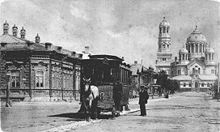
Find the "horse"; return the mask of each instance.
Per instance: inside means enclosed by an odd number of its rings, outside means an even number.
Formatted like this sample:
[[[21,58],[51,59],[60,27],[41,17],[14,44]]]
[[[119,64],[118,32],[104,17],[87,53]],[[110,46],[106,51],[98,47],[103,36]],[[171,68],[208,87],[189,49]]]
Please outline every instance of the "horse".
[[[91,85],[91,83],[90,79],[84,79],[83,77],[84,84],[83,89],[84,87],[83,93],[82,104],[83,104],[85,109],[84,111],[85,117],[86,115],[86,120],[89,121],[91,117],[95,119],[97,118],[97,106],[99,98],[99,92],[98,87],[97,87],[93,85]]]

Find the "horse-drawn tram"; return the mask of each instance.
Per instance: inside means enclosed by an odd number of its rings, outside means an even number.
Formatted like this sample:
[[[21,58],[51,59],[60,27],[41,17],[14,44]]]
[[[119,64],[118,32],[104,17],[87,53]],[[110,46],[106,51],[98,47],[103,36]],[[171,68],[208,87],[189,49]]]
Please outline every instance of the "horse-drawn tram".
[[[99,94],[99,98],[98,99],[96,104],[94,100],[92,107],[96,107],[95,108],[91,108],[91,111],[95,113],[97,112],[97,116],[98,115],[102,112],[112,112],[113,117],[121,111],[123,107],[128,105],[129,98],[130,76],[131,76],[130,65],[126,64],[123,59],[116,56],[108,55],[90,55],[90,59],[86,59],[82,60],[82,71],[81,75],[82,79],[81,88],[81,100],[83,100],[83,98],[87,98],[88,94],[86,94],[86,84],[89,84],[90,89],[91,93],[94,88],[93,86],[96,86],[98,90]],[[88,107],[85,104],[84,107]],[[94,94],[92,95],[95,99]],[[89,83],[87,82],[90,81]]]

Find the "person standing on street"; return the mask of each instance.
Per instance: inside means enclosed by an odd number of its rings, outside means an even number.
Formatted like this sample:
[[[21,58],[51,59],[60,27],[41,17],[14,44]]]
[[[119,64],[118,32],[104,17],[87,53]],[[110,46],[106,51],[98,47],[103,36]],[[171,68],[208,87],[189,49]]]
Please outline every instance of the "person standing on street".
[[[139,102],[141,114],[141,116],[146,116],[146,109],[145,105],[147,102],[149,98],[149,96],[147,90],[146,88],[145,90],[145,86],[141,86],[140,88],[139,95]]]
[[[122,86],[118,80],[114,85],[113,90],[113,98],[115,105],[116,112],[117,111],[121,111],[121,104],[122,90]]]

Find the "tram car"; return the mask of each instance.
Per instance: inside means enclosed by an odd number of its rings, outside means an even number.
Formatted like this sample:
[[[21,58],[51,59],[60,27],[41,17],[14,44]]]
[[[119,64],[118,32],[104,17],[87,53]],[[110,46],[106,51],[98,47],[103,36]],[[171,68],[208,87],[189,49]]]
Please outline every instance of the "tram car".
[[[117,93],[121,93],[121,97],[119,97],[120,101],[120,108],[123,108],[123,106],[127,106],[129,102],[130,77],[131,76],[130,65],[123,62],[123,58],[120,58],[116,56],[108,55],[91,55],[89,57],[91,58],[87,59],[83,59],[82,61],[82,65],[81,76],[83,78],[90,78],[91,80],[92,85],[94,85],[98,87],[99,91],[99,95],[100,99],[99,99],[97,107],[98,107],[98,114],[100,114],[100,112],[112,112],[113,117],[114,116],[120,112],[116,109],[116,105],[114,99],[115,94]],[[115,83],[119,83],[121,87],[116,87]]]

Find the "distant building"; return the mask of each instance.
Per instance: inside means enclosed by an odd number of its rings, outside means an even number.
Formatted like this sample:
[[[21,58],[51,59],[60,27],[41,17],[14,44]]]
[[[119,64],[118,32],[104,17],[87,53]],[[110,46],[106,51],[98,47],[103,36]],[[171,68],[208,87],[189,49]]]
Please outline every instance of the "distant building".
[[[18,28],[14,25],[12,28],[12,35],[9,34],[9,25],[6,21],[3,25],[3,35],[0,36],[0,96],[3,100],[5,98],[7,86],[9,86],[10,90],[10,97],[13,99],[26,100],[30,101],[39,100],[49,100],[53,101],[60,100],[73,100],[77,95],[77,93],[80,87],[80,61],[82,58],[82,54],[77,54],[76,52],[67,50],[59,46],[56,46],[50,43],[40,43],[40,37],[38,34],[35,38],[35,42],[30,41],[25,39],[26,32],[23,26],[20,32],[20,38],[18,35]]]
[[[214,60],[214,54],[215,54],[214,50],[207,41],[205,36],[198,30],[197,25],[195,29],[192,33],[191,33],[187,39],[186,43],[183,47],[183,48],[179,50],[179,58],[175,57],[175,60],[172,60],[171,44],[170,29],[170,25],[165,18],[164,18],[160,24],[159,27],[158,50],[157,55],[156,66],[156,70],[159,71],[164,70],[168,74],[170,78],[174,80],[178,80],[180,87],[182,91],[184,90],[188,91],[192,90],[201,91],[205,91],[212,86],[217,79],[216,64]]]
[[[146,85],[146,79],[142,78],[144,77],[142,76],[141,75],[142,72],[147,70],[146,66],[145,68],[142,64],[140,64],[136,61],[134,61],[134,64],[131,64],[131,68],[130,69],[132,73],[131,78],[131,83],[133,90],[133,95],[138,95],[138,88],[142,85]]]

